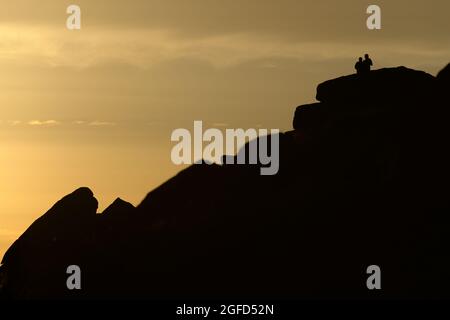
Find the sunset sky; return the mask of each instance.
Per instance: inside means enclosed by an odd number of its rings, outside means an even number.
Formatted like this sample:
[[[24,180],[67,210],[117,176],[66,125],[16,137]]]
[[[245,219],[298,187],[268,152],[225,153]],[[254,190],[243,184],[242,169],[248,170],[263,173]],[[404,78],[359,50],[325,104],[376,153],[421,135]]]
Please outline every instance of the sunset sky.
[[[376,68],[403,65],[435,74],[450,61],[450,2],[446,0],[347,1],[321,0],[131,0],[74,0],[0,1],[0,257],[13,241],[37,218],[62,197],[80,186],[89,186],[99,199],[99,213],[118,196],[137,205],[147,193],[180,170],[170,159],[171,148],[170,133],[177,128],[192,128],[194,120],[201,120],[208,126],[222,128],[278,128],[283,131],[290,130],[294,110],[297,105],[313,102],[317,83],[352,72],[357,57],[369,52]],[[371,4],[380,5],[382,12],[382,30],[369,31],[366,27],[366,8]],[[66,8],[71,4],[80,5],[82,30],[69,31],[66,27]]]

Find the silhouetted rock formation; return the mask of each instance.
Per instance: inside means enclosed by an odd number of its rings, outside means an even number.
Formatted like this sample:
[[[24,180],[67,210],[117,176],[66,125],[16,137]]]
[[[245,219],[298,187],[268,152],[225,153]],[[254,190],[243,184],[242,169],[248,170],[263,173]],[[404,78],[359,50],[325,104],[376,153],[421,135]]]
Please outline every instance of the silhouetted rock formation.
[[[437,76],[438,81],[445,81],[443,82],[449,83],[450,81],[450,64],[448,64],[445,68],[440,71]]]
[[[193,165],[151,192],[137,207],[118,199],[100,215],[95,215],[97,203],[89,189],[80,189],[60,201],[25,232],[6,253],[0,273],[0,287],[4,295],[12,298],[73,297],[90,298],[124,297],[128,298],[201,297],[331,298],[360,297],[450,297],[449,215],[448,183],[450,175],[447,147],[450,136],[448,92],[448,65],[436,78],[426,73],[402,67],[372,71],[363,77],[352,75],[324,82],[317,87],[317,99],[321,102],[298,107],[295,113],[293,131],[280,134],[280,170],[276,176],[259,176],[258,165]],[[65,288],[66,278],[65,270],[69,264],[78,264],[82,270],[82,291],[70,291]],[[367,266],[377,264],[382,269],[382,291],[368,291],[365,285]]]
[[[370,73],[361,77],[354,74],[327,81],[318,85],[316,99],[321,102],[328,103],[344,103],[347,105],[356,105],[362,108],[368,105],[378,105],[378,108],[383,108],[385,105],[379,105],[380,102],[406,102],[413,101],[417,99],[429,99],[429,94],[435,83],[435,77],[422,71],[418,71],[402,67],[388,68],[370,71]],[[405,105],[398,105],[398,109]]]
[[[33,223],[7,251],[2,259],[7,275],[6,289],[9,295],[21,297],[41,297],[63,295],[67,289],[66,284],[54,281],[56,277],[65,275],[65,268],[61,270],[61,265],[67,265],[76,264],[72,261],[79,261],[82,265],[90,253],[94,244],[94,224],[98,203],[94,197],[92,191],[87,188],[80,188],[60,200],[47,212]]]
[[[122,219],[126,219],[130,218],[133,213],[135,209],[135,207],[131,204],[119,198],[117,198],[113,203],[104,210],[101,216],[102,218],[109,219],[119,220]]]

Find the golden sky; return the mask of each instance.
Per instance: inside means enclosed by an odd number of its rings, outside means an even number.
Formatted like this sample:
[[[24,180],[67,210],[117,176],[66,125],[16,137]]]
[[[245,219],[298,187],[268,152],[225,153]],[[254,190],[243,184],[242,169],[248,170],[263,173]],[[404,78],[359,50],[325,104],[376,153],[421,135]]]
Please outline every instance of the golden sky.
[[[370,53],[376,68],[403,65],[436,74],[450,59],[450,2],[446,0],[347,1],[323,0],[131,0],[40,0],[1,1],[0,11],[0,257],[16,237],[58,199],[80,186],[90,186],[99,201],[101,211],[118,196],[136,204],[152,189],[180,170],[170,161],[170,133],[177,128],[192,128],[193,120],[203,120],[208,126],[237,128],[262,127],[290,130],[295,106],[314,101],[316,85],[324,80],[350,73],[358,56]],[[380,5],[382,12],[382,30],[370,31],[366,28],[366,7],[371,4]],[[74,3],[81,7],[82,30],[73,31],[66,30],[66,7]]]

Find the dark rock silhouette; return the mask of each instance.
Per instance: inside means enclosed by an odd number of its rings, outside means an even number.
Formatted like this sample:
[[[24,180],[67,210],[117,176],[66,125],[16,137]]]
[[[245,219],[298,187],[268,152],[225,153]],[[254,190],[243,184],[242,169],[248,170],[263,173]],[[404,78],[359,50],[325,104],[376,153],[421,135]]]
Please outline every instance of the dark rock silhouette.
[[[448,109],[449,90],[448,89],[450,86],[450,64],[448,64],[445,68],[440,71],[437,76],[437,79],[440,97],[438,97],[443,104],[444,104],[443,107],[447,109]],[[445,106],[446,101],[447,102],[447,106]]]
[[[390,108],[390,103],[398,103],[395,108],[409,108],[407,102],[415,102],[415,99],[428,100],[435,84],[435,78],[427,73],[410,69],[403,67],[388,68],[371,71],[366,77],[361,78],[356,75],[346,76],[324,82],[318,85],[316,99],[321,102],[340,103],[351,105],[355,105],[359,108],[376,105],[380,110],[386,107]],[[384,102],[388,104],[379,104]]]
[[[4,256],[2,262],[7,277],[3,276],[4,288],[9,296],[17,297],[42,297],[64,295],[66,290],[66,284],[54,281],[55,277],[64,276],[68,265],[77,264],[72,261],[79,261],[81,265],[90,258],[90,252],[94,243],[95,227],[94,223],[98,204],[91,191],[87,188],[80,188],[60,200],[47,212],[33,223],[7,251]],[[61,269],[61,265],[66,265],[65,269]]]
[[[259,176],[259,165],[193,165],[151,192],[137,207],[118,199],[101,214],[95,215],[97,204],[90,190],[83,188],[65,197],[34,223],[11,247],[5,255],[0,272],[0,289],[3,296],[11,298],[193,298],[197,297],[272,298],[448,298],[450,281],[450,232],[448,185],[450,174],[447,147],[450,136],[447,92],[449,87],[448,66],[437,77],[403,67],[375,70],[363,78],[352,75],[324,82],[317,88],[317,103],[301,106],[295,111],[294,130],[280,134],[280,170],[276,176]],[[78,264],[82,270],[82,291],[70,291],[65,288],[67,265]],[[366,289],[367,267],[373,264],[380,265],[382,272],[382,291],[370,291]]]
[[[117,198],[112,204],[105,209],[100,217],[104,220],[125,220],[130,218],[133,213],[135,209],[135,207],[131,204],[119,198]]]
[[[439,81],[443,81],[448,83],[450,80],[450,64],[449,64],[437,74],[437,78]]]

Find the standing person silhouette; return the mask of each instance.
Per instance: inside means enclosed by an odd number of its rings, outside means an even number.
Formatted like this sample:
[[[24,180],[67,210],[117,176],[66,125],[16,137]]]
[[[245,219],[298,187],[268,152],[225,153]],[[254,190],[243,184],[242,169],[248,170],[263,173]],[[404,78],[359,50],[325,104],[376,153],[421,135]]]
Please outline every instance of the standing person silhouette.
[[[363,73],[363,61],[362,57],[359,57],[359,58],[355,65],[356,73],[359,75]]]
[[[363,62],[363,72],[365,73],[369,73],[371,69],[371,66],[373,66],[373,63],[371,59],[370,59],[368,54],[365,54],[365,58]]]

